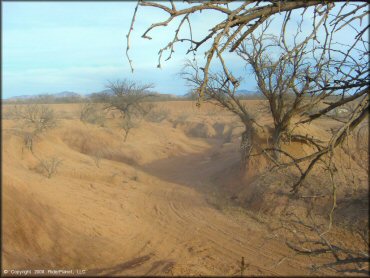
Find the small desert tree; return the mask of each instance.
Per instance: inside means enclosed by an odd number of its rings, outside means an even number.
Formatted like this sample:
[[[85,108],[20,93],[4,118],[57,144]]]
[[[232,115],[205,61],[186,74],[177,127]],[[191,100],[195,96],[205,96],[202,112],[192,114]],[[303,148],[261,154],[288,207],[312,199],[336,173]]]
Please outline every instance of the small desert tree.
[[[36,104],[28,104],[26,105],[14,106],[12,111],[12,115],[15,120],[20,121],[20,127],[22,131],[25,146],[31,151],[33,151],[33,142],[34,138],[44,131],[55,127],[57,123],[57,119],[54,111],[50,107],[46,105]]]
[[[222,71],[217,73],[210,73],[204,98],[206,101],[211,100],[215,101],[215,104],[224,108],[236,115],[244,125],[244,131],[242,135],[240,148],[241,152],[241,162],[242,170],[246,168],[248,164],[249,158],[253,148],[253,142],[255,134],[255,126],[256,122],[252,115],[240,98],[236,91],[237,87],[228,78]],[[188,61],[187,62],[181,74],[182,76],[193,89],[198,88],[202,82],[200,74],[201,69],[197,66],[196,62]]]
[[[332,75],[329,70],[330,66],[330,62],[326,57],[326,52],[322,50],[318,51],[319,46],[311,43],[310,37],[314,36],[316,28],[307,34],[300,40],[296,39],[302,34],[302,29],[299,27],[294,35],[294,39],[291,45],[287,42],[289,40],[284,29],[281,35],[277,36],[270,34],[265,34],[271,22],[268,22],[262,26],[261,34],[253,34],[240,45],[237,50],[237,54],[245,61],[247,66],[251,68],[257,82],[258,88],[261,93],[268,101],[270,110],[274,124],[274,130],[272,136],[272,147],[277,150],[281,149],[281,141],[285,139],[303,141],[305,137],[292,134],[292,121],[296,116],[296,121],[309,110],[318,105],[326,98],[333,94],[333,90],[317,90],[320,83],[328,82],[332,79]],[[281,152],[275,151],[275,159],[279,158]],[[316,50],[319,54],[314,55]],[[302,24],[303,20],[299,22]]]
[[[121,126],[125,132],[124,142],[126,140],[130,130],[136,126],[135,120],[146,115],[152,107],[151,105],[145,102],[149,97],[155,96],[148,91],[148,90],[154,87],[152,84],[145,84],[141,85],[134,81],[124,80],[116,80],[118,81],[108,83],[107,87],[110,91],[110,93],[106,93],[103,97],[105,103],[105,109],[110,110],[115,110],[119,112],[123,121]]]
[[[47,129],[55,127],[56,123],[56,117],[54,111],[50,107],[46,105],[34,104],[29,104],[22,106],[15,106],[13,110],[13,115],[15,119],[22,121],[24,126],[31,127],[35,132],[40,133]]]

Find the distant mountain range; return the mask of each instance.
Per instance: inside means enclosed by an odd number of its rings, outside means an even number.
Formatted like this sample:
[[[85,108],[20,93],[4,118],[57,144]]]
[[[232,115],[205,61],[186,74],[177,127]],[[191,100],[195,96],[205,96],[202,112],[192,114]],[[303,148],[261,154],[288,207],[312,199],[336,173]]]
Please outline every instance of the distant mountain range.
[[[39,98],[45,97],[60,98],[64,98],[68,97],[72,98],[73,97],[78,98],[82,98],[86,96],[74,92],[68,91],[63,91],[63,92],[51,94],[47,93],[35,95],[23,95],[11,97],[6,99],[7,100],[11,101],[12,100],[23,100]]]
[[[46,93],[35,95],[26,95],[14,96],[6,99],[4,100],[11,101],[24,100],[41,98],[45,97],[47,98],[48,97],[57,99],[64,98],[87,98],[93,95],[98,94],[107,93],[111,93],[111,90],[107,89],[101,91],[88,94],[80,94],[75,92],[69,91],[65,91],[57,93]],[[183,95],[167,94],[163,94],[156,92],[151,92],[154,94],[158,95],[158,97],[167,98],[185,98],[190,97],[188,93]],[[257,91],[253,91],[244,89],[240,89],[242,90],[237,90],[237,94],[249,95],[256,94],[257,94]]]
[[[83,95],[73,92],[69,91],[64,91],[59,93],[53,94],[52,95],[57,98],[66,97],[83,97]]]
[[[33,95],[19,95],[21,96],[16,96],[5,99],[8,100],[17,100],[26,99],[30,99],[36,97]]]
[[[236,93],[238,94],[249,95],[258,94],[258,91],[254,91],[245,89],[239,89],[241,90],[237,90]]]

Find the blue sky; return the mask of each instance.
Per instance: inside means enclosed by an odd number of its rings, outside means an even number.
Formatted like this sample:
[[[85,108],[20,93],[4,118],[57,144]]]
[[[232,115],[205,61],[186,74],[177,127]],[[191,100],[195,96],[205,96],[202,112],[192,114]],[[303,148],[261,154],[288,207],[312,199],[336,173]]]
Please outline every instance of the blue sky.
[[[126,35],[130,25],[132,15],[136,2],[100,2],[3,2],[2,21],[2,37],[3,41],[2,50],[3,98],[21,95],[30,95],[44,93],[54,93],[64,91],[72,91],[84,94],[103,90],[108,80],[125,79],[131,79],[144,83],[155,83],[155,90],[162,93],[183,94],[189,91],[184,82],[178,75],[186,58],[193,58],[185,55],[188,45],[177,45],[172,59],[162,63],[162,69],[157,69],[158,60],[157,51],[166,45],[172,37],[177,26],[176,21],[167,27],[162,27],[155,29],[151,32],[152,40],[147,40],[140,38],[144,31],[154,22],[161,21],[167,18],[167,14],[157,9],[140,7],[131,39],[131,49],[130,54],[136,71],[132,74],[125,55],[126,43]],[[212,23],[220,20],[219,13],[215,14],[209,13],[192,14],[193,34],[195,39],[200,39]],[[253,77],[245,71],[243,63],[234,56],[227,56],[227,61],[232,67],[233,73],[237,76],[243,76],[244,80],[240,88],[244,89],[255,90],[256,84]],[[206,45],[198,51],[197,58],[203,64]],[[278,18],[272,25],[272,29],[276,28],[276,35],[281,25]],[[349,35],[341,36],[345,40]],[[180,33],[180,38],[186,35]],[[306,24],[311,25],[310,20]]]
[[[188,91],[184,81],[179,78],[178,74],[182,67],[185,58],[186,48],[181,46],[177,48],[173,59],[162,64],[162,69],[157,69],[157,51],[168,43],[168,35],[175,27],[170,26],[165,29],[159,29],[152,32],[153,40],[147,40],[140,38],[144,31],[153,21],[163,19],[166,14],[155,9],[139,9],[134,31],[132,35],[131,52],[135,70],[132,75],[125,55],[126,43],[126,35],[130,25],[132,15],[136,2],[13,2],[3,2],[3,97],[7,98],[11,96],[61,92],[66,90],[81,93],[95,92],[104,89],[107,80],[129,78],[145,83],[155,83],[155,90],[165,93],[183,94]],[[211,14],[204,22],[208,23],[213,20]],[[200,22],[196,15],[193,21]]]

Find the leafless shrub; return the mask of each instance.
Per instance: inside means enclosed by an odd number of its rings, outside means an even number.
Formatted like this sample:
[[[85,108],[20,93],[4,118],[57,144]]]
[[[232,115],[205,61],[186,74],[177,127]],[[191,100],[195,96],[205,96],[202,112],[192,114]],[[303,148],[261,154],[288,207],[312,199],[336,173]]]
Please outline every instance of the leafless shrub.
[[[57,123],[57,118],[54,111],[49,107],[45,105],[37,104],[26,104],[28,105],[15,106],[10,110],[9,114],[11,118],[17,121],[18,129],[19,129],[16,133],[17,135],[22,137],[25,147],[33,153],[33,145],[34,139],[38,137],[39,134],[47,130],[55,127]]]
[[[62,162],[62,160],[54,156],[48,159],[38,159],[39,161],[39,163],[36,168],[39,172],[44,174],[46,177],[50,179],[52,176],[56,174],[58,169]]]
[[[155,97],[148,90],[154,86],[151,84],[147,84],[141,85],[133,81],[126,80],[122,81],[118,79],[117,81],[108,83],[107,88],[112,92],[101,96],[102,100],[106,103],[104,109],[109,110],[117,111],[120,113],[122,120],[120,123],[120,127],[123,129],[125,134],[124,141],[126,141],[130,130],[138,125],[138,119],[148,114],[153,108],[153,104],[145,102],[149,97]]]
[[[149,97],[155,96],[147,91],[154,86],[151,84],[146,84],[142,85],[137,83],[133,81],[125,80],[118,80],[114,82],[109,82],[106,87],[112,92],[106,94],[102,97],[105,103],[106,103],[105,108],[107,110],[114,110],[119,111],[123,119],[124,118],[139,117],[144,115],[149,112],[152,108],[152,104],[145,102]]]
[[[57,119],[55,113],[53,109],[46,105],[34,104],[27,104],[29,105],[15,106],[12,111],[13,119],[21,121],[24,128],[29,128],[35,133],[40,133],[48,129],[54,128],[57,123]]]
[[[105,110],[100,108],[96,103],[89,102],[84,104],[83,104],[80,111],[80,120],[85,123],[97,124],[98,125],[103,127],[105,123],[106,119],[106,114],[107,114]]]

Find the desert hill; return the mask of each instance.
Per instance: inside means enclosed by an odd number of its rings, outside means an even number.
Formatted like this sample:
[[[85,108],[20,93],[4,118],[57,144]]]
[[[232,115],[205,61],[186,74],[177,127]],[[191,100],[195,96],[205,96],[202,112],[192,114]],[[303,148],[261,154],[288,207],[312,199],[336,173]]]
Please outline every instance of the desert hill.
[[[256,161],[251,174],[245,180],[238,177],[239,145],[242,129],[233,116],[210,104],[205,104],[198,110],[193,102],[158,102],[157,107],[166,117],[140,121],[137,127],[133,128],[125,142],[115,116],[110,115],[103,126],[80,122],[79,117],[80,104],[51,104],[59,119],[56,127],[45,132],[35,139],[32,152],[26,149],[15,120],[7,117],[2,120],[3,142],[2,186],[3,200],[3,269],[14,269],[84,269],[91,275],[240,275],[240,261],[244,256],[246,265],[243,275],[306,275],[311,273],[312,260],[325,263],[326,257],[309,258],[296,255],[279,237],[266,228],[265,220],[278,214],[286,203],[285,188],[274,178],[261,185],[254,176],[267,162],[262,159]],[[348,215],[354,210],[361,210],[366,220],[366,203],[361,196],[366,196],[367,176],[363,174],[360,162],[354,155],[349,162],[341,162],[341,166],[354,173],[358,180],[357,197],[363,204],[350,204],[342,213]],[[57,170],[49,179],[40,164],[53,158],[61,162]],[[297,155],[310,150],[297,143],[286,148],[294,148]],[[349,240],[349,245],[359,244],[338,227],[343,240]],[[339,198],[344,202],[349,189],[342,186],[339,190]],[[263,114],[259,121],[268,127],[272,119]],[[324,135],[326,131],[318,126],[306,127]],[[258,112],[259,100],[247,102]],[[329,269],[322,269],[318,275],[333,274]],[[300,200],[292,204],[298,208],[304,205]],[[4,105],[4,116],[10,108]],[[280,197],[275,195],[280,185]],[[261,145],[266,139],[261,135]]]

